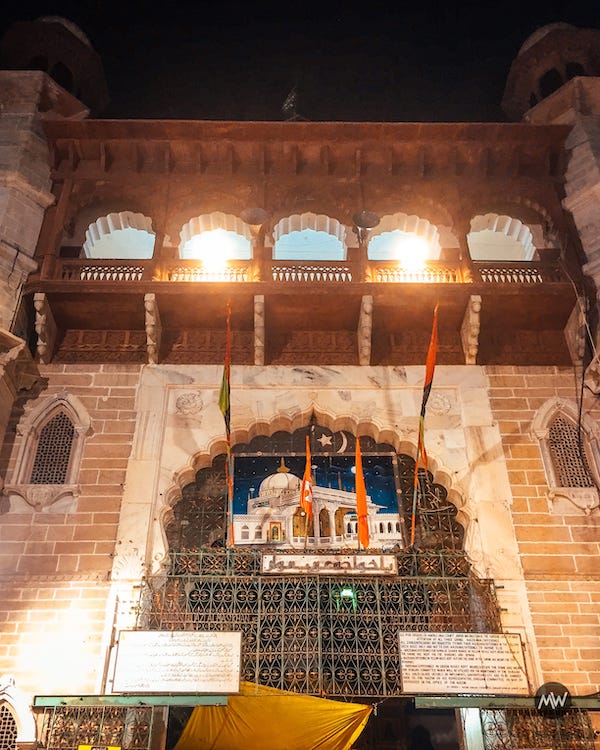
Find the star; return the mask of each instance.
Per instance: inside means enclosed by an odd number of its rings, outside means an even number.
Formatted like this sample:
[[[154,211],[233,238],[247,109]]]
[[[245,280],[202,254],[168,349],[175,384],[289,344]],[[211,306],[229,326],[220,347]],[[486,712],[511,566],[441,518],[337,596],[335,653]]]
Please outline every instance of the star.
[[[317,440],[317,442],[319,442],[323,448],[326,446],[332,446],[332,436],[328,436],[324,434],[322,434]]]

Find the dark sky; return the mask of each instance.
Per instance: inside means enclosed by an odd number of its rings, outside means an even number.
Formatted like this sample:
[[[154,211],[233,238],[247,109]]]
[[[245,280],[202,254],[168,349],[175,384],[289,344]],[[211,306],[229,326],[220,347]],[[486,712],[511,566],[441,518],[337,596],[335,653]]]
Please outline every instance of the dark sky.
[[[528,35],[544,24],[560,21],[583,27],[600,28],[600,9],[593,2],[517,2],[513,0],[486,5],[484,1],[455,4],[425,0],[386,2],[360,0],[359,4],[313,0],[249,1],[233,0],[159,3],[66,1],[44,2],[25,0],[12,4],[0,19],[0,33],[14,20],[32,20],[41,15],[61,15],[79,24],[104,61],[112,101],[104,117],[253,120],[282,119],[281,106],[294,83],[298,91],[298,113],[310,120],[468,121],[504,120],[499,104],[510,64]]]

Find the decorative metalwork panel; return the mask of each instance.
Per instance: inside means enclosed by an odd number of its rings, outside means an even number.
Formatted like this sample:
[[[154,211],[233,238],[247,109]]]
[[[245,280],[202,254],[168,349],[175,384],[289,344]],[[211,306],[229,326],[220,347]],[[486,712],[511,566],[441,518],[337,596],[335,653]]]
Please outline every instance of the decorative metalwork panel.
[[[47,750],[77,750],[79,745],[105,746],[117,746],[127,750],[149,750],[154,718],[156,707],[87,706],[80,707],[62,706],[44,710],[41,738],[43,747]]]
[[[215,550],[173,553],[167,577],[149,581],[144,588],[139,612],[138,628],[168,630],[240,630],[243,634],[243,680],[310,694],[342,696],[392,696],[401,694],[398,643],[399,630],[495,632],[499,629],[498,612],[491,583],[470,576],[468,563],[461,553],[443,554],[409,552],[398,554],[399,576],[352,577],[296,576],[278,577],[260,574],[260,555],[257,551]]]
[[[524,748],[552,748],[552,750],[594,750],[594,735],[588,712],[572,708],[561,716],[556,714],[545,715],[533,709],[488,709],[480,711],[485,750],[520,750]]]
[[[0,704],[0,750],[15,750],[16,746],[17,728],[15,719],[12,713],[6,704]]]

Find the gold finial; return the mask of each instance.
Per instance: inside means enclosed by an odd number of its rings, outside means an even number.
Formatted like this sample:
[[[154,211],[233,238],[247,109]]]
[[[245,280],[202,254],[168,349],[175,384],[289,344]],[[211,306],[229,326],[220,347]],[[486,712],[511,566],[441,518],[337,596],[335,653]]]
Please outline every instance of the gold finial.
[[[280,461],[280,465],[277,470],[278,473],[289,473],[290,469],[285,465],[284,457],[281,457]]]

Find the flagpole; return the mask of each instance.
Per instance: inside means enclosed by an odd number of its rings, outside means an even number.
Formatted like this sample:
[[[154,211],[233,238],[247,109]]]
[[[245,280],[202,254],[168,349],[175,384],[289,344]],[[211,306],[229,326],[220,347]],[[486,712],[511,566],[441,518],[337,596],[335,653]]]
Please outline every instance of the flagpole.
[[[416,521],[419,477],[418,473],[419,469],[419,462],[422,457],[425,470],[427,470],[428,461],[425,447],[424,434],[424,424],[427,402],[431,391],[435,367],[437,352],[438,330],[438,303],[434,309],[431,335],[428,349],[423,393],[419,421],[418,436],[413,485],[413,498],[411,518],[411,530],[410,547],[414,547],[416,532]]]
[[[313,503],[312,480],[311,454],[309,433],[306,434],[306,458],[305,469],[301,485],[300,496],[300,506],[305,513],[305,517],[304,529],[305,533],[304,544],[304,549],[306,552],[309,526],[309,522],[313,519]]]
[[[224,418],[226,437],[226,462],[225,467],[227,498],[226,531],[226,546],[234,546],[233,513],[233,459],[231,449],[231,424],[230,401],[231,334],[231,305],[229,299],[226,308],[226,337],[225,358],[218,404]]]

